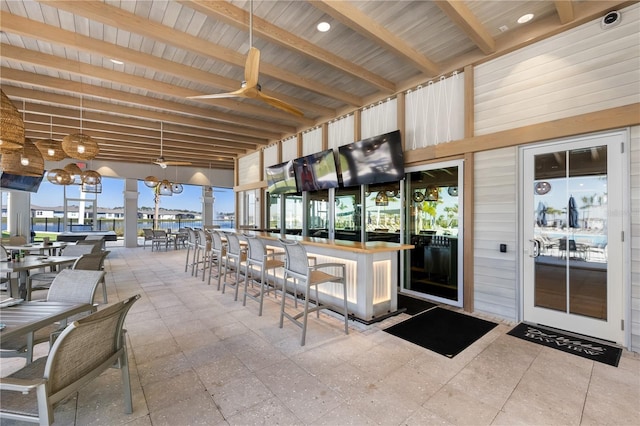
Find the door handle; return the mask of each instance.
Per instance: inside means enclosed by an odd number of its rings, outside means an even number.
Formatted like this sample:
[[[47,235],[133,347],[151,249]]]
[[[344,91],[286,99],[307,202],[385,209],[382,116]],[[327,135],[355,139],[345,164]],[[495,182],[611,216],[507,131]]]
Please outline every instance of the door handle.
[[[533,239],[528,240],[533,244],[533,254],[530,254],[529,257],[533,258],[537,258],[540,254],[540,241]]]

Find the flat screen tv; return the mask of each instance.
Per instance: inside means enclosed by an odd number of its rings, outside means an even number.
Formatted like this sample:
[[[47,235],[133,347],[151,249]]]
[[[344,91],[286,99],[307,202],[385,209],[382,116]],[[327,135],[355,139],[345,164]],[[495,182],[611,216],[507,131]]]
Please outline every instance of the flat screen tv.
[[[294,171],[293,160],[291,160],[286,162],[265,168],[265,173],[268,185],[267,190],[270,194],[281,194],[294,193],[298,192],[296,184],[295,169]]]
[[[315,191],[338,187],[338,179],[334,154],[332,148],[321,152],[305,156],[294,160],[294,165],[298,189],[301,191]]]
[[[400,131],[396,131],[376,136],[339,147],[340,170],[344,187],[399,181],[404,178],[404,158],[401,140]]]
[[[28,176],[18,175],[2,172],[2,174],[0,177],[0,187],[6,189],[24,191],[36,193],[38,190],[44,175],[40,176]]]

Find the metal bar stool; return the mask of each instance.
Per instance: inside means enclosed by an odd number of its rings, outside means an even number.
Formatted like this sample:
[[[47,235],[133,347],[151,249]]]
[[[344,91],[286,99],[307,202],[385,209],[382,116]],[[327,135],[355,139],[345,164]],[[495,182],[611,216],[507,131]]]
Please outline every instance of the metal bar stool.
[[[210,235],[202,229],[197,229],[197,240],[195,256],[195,266],[196,264],[195,275],[197,278],[198,274],[198,270],[201,269],[202,271],[202,280],[204,283],[206,269],[209,265],[209,258],[211,254],[211,239]]]
[[[343,285],[343,299],[345,334],[348,334],[348,315],[345,264],[335,262],[310,265],[305,247],[301,243],[279,239],[285,250],[285,260],[283,290],[283,295],[281,303],[280,328],[283,328],[283,318],[287,318],[302,329],[301,345],[305,346],[305,342],[308,318],[308,314],[315,311],[319,319],[319,311],[328,307],[320,303],[318,291],[318,286],[327,283],[337,283]],[[292,278],[304,286],[304,306],[303,311],[293,315],[286,312],[284,292],[289,278]],[[315,286],[315,307],[309,307],[310,301],[310,288]],[[341,269],[341,275],[334,275],[321,270],[328,268]],[[298,292],[294,288],[294,295]],[[298,320],[302,317],[302,322]]]
[[[233,233],[226,233],[227,246],[225,259],[224,270],[222,293],[224,293],[227,286],[234,288],[235,292],[234,300],[237,300],[238,296],[240,282],[239,279],[239,275],[246,260],[246,252],[241,248],[239,236]],[[227,283],[226,277],[229,270],[235,271],[235,283]]]
[[[269,291],[268,278],[268,271],[273,269],[273,282],[275,287],[275,269],[285,266],[283,261],[275,257],[283,254],[282,253],[268,252],[262,239],[254,235],[244,234],[248,245],[248,251],[246,263],[244,286],[243,306],[246,306],[247,297],[251,298],[259,303],[259,311],[258,315],[262,316],[264,294]],[[248,280],[258,281],[260,288],[257,294],[248,293]]]
[[[195,264],[195,259],[197,244],[197,235],[193,229],[187,226],[186,230],[188,235],[186,242],[187,249],[186,253],[185,270],[186,273],[190,265],[192,269],[192,276],[194,271],[193,269]],[[192,257],[191,264],[189,261],[191,251],[192,253]]]
[[[212,284],[211,283],[211,279],[214,262],[216,265],[218,270],[217,277],[217,290],[220,290],[221,282],[221,270],[226,254],[226,246],[223,241],[220,232],[212,229],[208,231],[211,238],[211,252],[209,258],[209,267],[208,285]]]

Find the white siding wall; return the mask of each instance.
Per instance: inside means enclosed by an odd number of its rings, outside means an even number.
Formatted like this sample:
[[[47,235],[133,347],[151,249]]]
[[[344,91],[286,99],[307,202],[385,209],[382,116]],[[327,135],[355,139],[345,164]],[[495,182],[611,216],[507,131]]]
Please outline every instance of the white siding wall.
[[[631,297],[631,346],[633,351],[640,352],[640,126],[636,126],[631,129],[630,138],[630,158],[631,195],[630,199],[631,219]]]
[[[474,162],[475,183],[474,238],[475,244],[474,257],[475,269],[474,278],[475,284],[474,291],[475,311],[515,321],[517,317],[518,294],[517,257],[517,160],[517,148],[511,147],[476,154]],[[507,244],[507,253],[501,253],[498,246],[502,243]]]
[[[622,21],[618,26],[605,30],[601,30],[599,18],[581,26],[479,66],[475,70],[475,134],[481,135],[495,132],[635,103],[640,102],[640,45],[639,41],[640,3],[622,10]]]
[[[260,168],[260,156],[261,152],[259,150],[238,159],[238,175],[239,185],[254,183],[262,180],[262,174],[263,172]]]

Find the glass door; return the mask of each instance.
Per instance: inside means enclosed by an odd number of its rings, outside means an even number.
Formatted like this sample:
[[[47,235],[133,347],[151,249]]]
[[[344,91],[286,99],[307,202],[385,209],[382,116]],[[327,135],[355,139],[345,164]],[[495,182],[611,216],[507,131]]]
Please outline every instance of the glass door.
[[[623,316],[622,303],[622,220],[610,220],[612,212],[622,212],[622,180],[621,142],[619,136],[599,136],[569,143],[557,144],[524,150],[524,243],[525,247],[524,268],[524,320],[613,341],[622,342],[621,320]]]
[[[452,161],[407,170],[405,188],[406,201],[405,205],[406,223],[404,240],[413,245],[414,249],[404,252],[404,264],[405,278],[400,291],[455,306],[463,306],[462,269],[462,203],[463,161]]]

